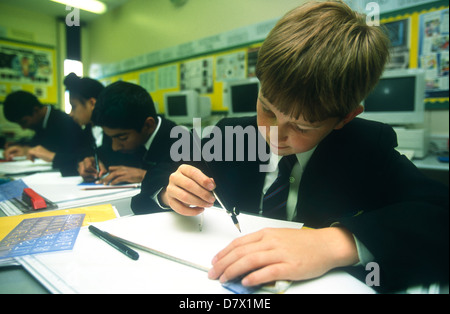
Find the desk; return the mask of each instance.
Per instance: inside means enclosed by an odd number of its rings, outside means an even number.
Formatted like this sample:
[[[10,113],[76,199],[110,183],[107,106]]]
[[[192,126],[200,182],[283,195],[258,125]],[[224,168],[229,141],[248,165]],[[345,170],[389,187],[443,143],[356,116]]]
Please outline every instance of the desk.
[[[49,293],[45,287],[25,270],[21,265],[14,266],[0,267],[0,294],[47,294]],[[112,201],[110,203],[115,206],[121,217],[132,215],[133,213],[130,206],[130,198],[125,198]],[[6,216],[0,209],[0,217]],[[99,204],[91,204],[94,205],[101,205]]]
[[[14,266],[0,267],[0,294],[43,294],[48,292],[43,286],[20,265]],[[130,197],[124,197],[107,202],[111,204],[118,210],[120,217],[133,215],[130,205],[131,199]],[[53,176],[59,176],[58,172],[53,173],[47,173],[41,175],[46,179]],[[30,182],[32,182],[36,175],[28,176]],[[98,205],[106,203],[104,201],[100,203],[92,203],[88,205]],[[6,216],[1,209],[0,211],[0,217]],[[26,178],[28,177],[20,176],[16,178]]]
[[[122,256],[100,241],[98,241],[94,250],[88,250],[97,254],[94,260],[94,267],[102,266],[98,270],[104,270],[105,263],[102,259],[108,260],[108,253],[120,259],[119,263],[120,269],[130,269],[124,275],[123,270],[118,280],[129,280],[127,276],[135,276],[136,285],[131,284],[115,286],[111,283],[111,288],[114,293],[136,293],[156,290],[148,290],[148,286],[151,280],[138,280],[150,276],[148,272],[138,277],[139,270],[148,269],[148,265],[154,267],[153,275],[159,272],[158,269],[165,269],[167,264],[172,262],[164,260],[149,254],[141,253],[140,265],[134,264],[132,260]],[[228,293],[218,282],[207,279],[206,273],[175,263],[172,267],[169,278],[158,288],[157,293],[199,293],[199,295],[207,293]],[[333,272],[317,280],[307,282],[302,286],[292,286],[286,293],[373,293],[373,291],[363,283],[343,272]],[[0,268],[0,293],[30,293],[43,294],[48,292],[42,285],[31,276],[20,266],[7,268]],[[144,225],[150,229],[155,228],[158,223],[151,223],[154,214],[149,214],[146,220],[139,218],[138,224],[134,219],[132,226],[141,231]],[[119,200],[112,202],[122,216],[130,213],[129,200]],[[78,240],[81,248],[86,248],[81,244],[90,241],[90,234],[84,232]],[[111,279],[106,266],[106,271],[99,271],[101,280]],[[184,280],[175,287],[177,275],[181,272],[188,281]],[[114,220],[110,226],[115,234],[114,227],[122,226],[122,222]],[[236,231],[230,220],[225,226],[231,229],[234,234]],[[241,223],[248,228],[250,223],[245,221],[241,215]],[[204,230],[211,221],[206,214]],[[76,255],[77,260],[81,257],[81,262],[72,265],[84,265],[82,256]],[[62,256],[58,255],[57,259],[63,259],[62,265],[66,265],[66,259]],[[208,229],[216,231],[216,225],[210,224]],[[184,219],[181,215],[174,219]],[[162,213],[164,214],[177,215],[173,213]],[[90,284],[87,289],[92,289]],[[253,221],[254,217],[249,217]],[[223,213],[225,218],[227,214]],[[90,260],[90,256],[86,257]]]
[[[422,159],[413,159],[412,161],[416,166],[420,170],[427,176],[444,184],[449,187],[449,163],[439,162],[437,156],[432,154]]]

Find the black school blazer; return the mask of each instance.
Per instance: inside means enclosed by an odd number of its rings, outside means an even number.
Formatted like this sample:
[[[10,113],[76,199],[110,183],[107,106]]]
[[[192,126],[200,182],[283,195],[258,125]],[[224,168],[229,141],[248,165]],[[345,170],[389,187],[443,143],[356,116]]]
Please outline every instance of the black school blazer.
[[[419,283],[426,283],[439,281],[448,283],[449,248],[448,215],[448,188],[426,177],[405,157],[399,154],[395,149],[397,145],[396,134],[389,125],[356,118],[341,129],[333,131],[317,147],[304,170],[298,193],[297,214],[295,220],[314,228],[329,227],[333,222],[338,222],[352,232],[372,253],[381,270],[381,282],[380,291],[391,291],[401,289]],[[237,161],[231,162],[210,162],[209,170],[227,207],[236,207],[243,212],[258,213],[265,173],[259,171],[260,161]],[[256,117],[223,119],[217,125],[223,132],[226,126],[256,126]],[[363,281],[368,273],[363,267],[352,267],[346,269]]]

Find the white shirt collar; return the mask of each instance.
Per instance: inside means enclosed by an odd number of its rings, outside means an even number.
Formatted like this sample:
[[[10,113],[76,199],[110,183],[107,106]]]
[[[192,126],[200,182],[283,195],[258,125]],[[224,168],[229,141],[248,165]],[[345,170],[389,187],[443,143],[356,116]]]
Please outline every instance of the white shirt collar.
[[[162,121],[160,117],[158,115],[158,123],[156,128],[152,135],[149,138],[145,144],[146,145],[144,145],[147,151],[149,150],[151,145],[159,130],[161,125],[161,121]]]
[[[309,160],[317,147],[316,145],[315,147],[310,150],[306,152],[296,154],[297,159],[300,165],[302,171],[302,173],[305,168]],[[281,156],[271,153],[270,162],[270,163],[274,163],[278,166],[279,161],[280,161],[283,156]],[[275,167],[271,169],[278,169],[278,167]]]
[[[47,111],[43,121],[43,129],[46,129],[48,121],[49,115],[50,115],[51,107],[49,104],[48,106],[45,107],[47,107]]]

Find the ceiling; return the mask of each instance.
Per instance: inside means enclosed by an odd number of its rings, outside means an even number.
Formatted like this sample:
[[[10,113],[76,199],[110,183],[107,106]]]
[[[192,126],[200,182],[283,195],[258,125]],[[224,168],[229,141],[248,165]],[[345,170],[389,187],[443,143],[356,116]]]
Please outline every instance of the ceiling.
[[[68,12],[70,11],[66,11],[65,5],[48,0],[1,0],[2,3],[9,5],[44,14],[56,17],[65,17]],[[127,0],[100,0],[107,5],[108,11],[113,9],[124,4]],[[96,14],[84,11],[80,12],[81,21],[88,22],[93,20],[101,16],[101,15]]]

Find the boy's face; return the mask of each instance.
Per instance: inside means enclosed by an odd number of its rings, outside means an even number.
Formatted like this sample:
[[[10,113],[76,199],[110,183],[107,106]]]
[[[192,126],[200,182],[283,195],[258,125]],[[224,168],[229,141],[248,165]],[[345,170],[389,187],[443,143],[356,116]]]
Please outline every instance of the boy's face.
[[[156,121],[152,117],[148,117],[145,121],[143,126],[139,132],[134,129],[129,129],[109,128],[105,126],[102,127],[104,134],[112,138],[112,148],[114,151],[118,151],[122,153],[128,153],[130,154],[134,152],[141,146],[145,144],[155,130],[157,125]]]
[[[283,156],[305,152],[310,150],[323,140],[325,137],[335,129],[341,128],[345,125],[345,121],[341,121],[337,118],[330,118],[320,122],[312,123],[305,121],[301,116],[298,120],[285,115],[279,111],[260,93],[257,103],[257,119],[259,127],[266,126],[264,136],[272,151],[276,153],[278,150],[278,155]],[[274,143],[270,139],[270,126],[278,126],[278,143]]]
[[[92,98],[88,100],[84,103],[79,100],[80,99],[75,98],[71,97],[73,98],[70,98],[70,103],[72,107],[70,114],[70,115],[75,122],[76,122],[81,126],[88,124],[91,120],[92,113],[95,106],[95,100]]]
[[[110,128],[103,126],[102,128],[105,135],[111,137],[112,141],[112,150],[130,154],[142,145],[144,145],[148,137],[144,136],[144,134],[133,129],[116,129]]]
[[[17,121],[16,122],[20,125],[22,129],[27,130],[27,129],[36,131],[42,127],[42,120],[43,120],[39,114],[39,108],[35,107],[32,115],[28,115],[24,116]]]

